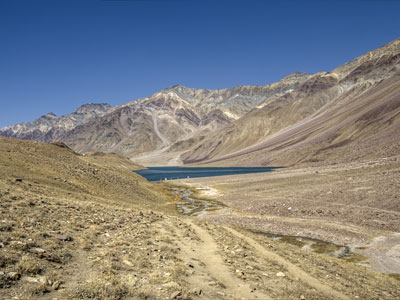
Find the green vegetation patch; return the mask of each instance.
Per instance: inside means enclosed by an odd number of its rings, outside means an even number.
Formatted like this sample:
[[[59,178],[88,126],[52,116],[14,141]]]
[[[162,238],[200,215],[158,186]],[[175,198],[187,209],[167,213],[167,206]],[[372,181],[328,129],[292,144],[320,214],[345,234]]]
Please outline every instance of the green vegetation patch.
[[[311,246],[311,248],[314,252],[323,254],[327,254],[337,251],[339,251],[341,248],[342,247],[334,244],[328,243],[321,241],[314,241],[314,242]]]
[[[300,238],[290,237],[282,237],[281,236],[280,241],[296,246],[300,248],[306,245],[307,244],[304,240]]]

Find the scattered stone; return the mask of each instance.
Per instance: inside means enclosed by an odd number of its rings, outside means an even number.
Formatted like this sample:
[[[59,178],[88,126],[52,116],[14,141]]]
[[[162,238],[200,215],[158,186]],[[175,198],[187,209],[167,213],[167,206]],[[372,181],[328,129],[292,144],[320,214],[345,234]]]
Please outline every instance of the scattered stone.
[[[16,272],[9,272],[8,274],[7,272],[7,277],[12,280],[18,280],[20,278],[20,274]]]
[[[39,282],[37,278],[28,276],[26,276],[22,278],[22,280],[30,283],[37,283]]]
[[[280,277],[285,277],[286,276],[283,272],[279,272],[275,274],[277,275],[275,276]]]
[[[45,253],[47,251],[41,248],[31,248],[30,251],[34,253],[41,254]]]
[[[170,297],[170,299],[176,299],[180,296],[182,295],[181,291],[176,291],[172,293]]]
[[[194,266],[191,262],[187,262],[186,265],[191,268],[194,268]]]
[[[122,262],[126,265],[131,267],[134,265],[128,260],[124,259]]]
[[[59,281],[55,281],[52,285],[52,289],[54,290],[58,290],[60,288],[61,284],[61,282]]]
[[[235,271],[238,276],[243,277],[244,276],[244,272],[243,272],[240,270],[236,269],[236,271]]]
[[[48,280],[45,276],[42,276],[38,277],[38,282],[44,285],[47,285],[48,284]]]
[[[179,246],[173,246],[172,245],[171,250],[176,251],[180,251],[181,250]]]
[[[304,295],[301,295],[300,298],[301,300],[305,300],[306,299]]]
[[[199,296],[204,292],[199,288],[195,288],[192,290],[192,294]]]
[[[16,178],[15,181],[18,182],[22,182],[24,180],[21,178]]]
[[[60,234],[55,234],[53,233],[49,235],[59,240],[64,241],[71,241],[72,239],[72,238],[65,235]]]

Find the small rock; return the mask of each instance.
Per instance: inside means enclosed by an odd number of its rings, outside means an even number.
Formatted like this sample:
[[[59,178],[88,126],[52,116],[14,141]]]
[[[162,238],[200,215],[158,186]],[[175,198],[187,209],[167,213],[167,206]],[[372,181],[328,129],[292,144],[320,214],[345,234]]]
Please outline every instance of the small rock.
[[[30,251],[34,253],[41,254],[45,253],[46,251],[44,249],[40,248],[31,248]]]
[[[185,266],[191,267],[189,268],[194,268],[194,265],[190,262],[189,262],[185,264],[187,265]]]
[[[18,280],[20,278],[20,274],[16,272],[9,272],[8,274],[7,272],[7,277],[12,280]]]
[[[131,267],[134,265],[128,260],[124,259],[122,262],[126,265]]]
[[[72,239],[72,238],[65,235],[60,234],[56,234],[53,233],[49,235],[51,236],[62,241],[71,241]]]
[[[192,291],[193,294],[199,296],[201,295],[203,291],[199,288],[194,288]]]
[[[47,285],[48,284],[48,280],[45,276],[42,276],[38,277],[38,282],[44,285]]]
[[[285,277],[285,274],[283,272],[279,272],[275,274],[277,275],[275,276],[280,277]]]
[[[59,281],[55,281],[52,285],[52,289],[54,290],[58,290],[60,288],[61,284],[61,282]]]
[[[15,181],[18,182],[22,182],[24,180],[21,178],[16,178]]]
[[[301,295],[300,298],[301,300],[305,300],[306,299],[304,295]]]
[[[22,278],[22,280],[30,283],[37,283],[39,282],[37,278],[28,276],[26,276]]]
[[[182,295],[181,291],[176,291],[172,293],[170,297],[170,299],[176,299],[180,296]]]
[[[236,269],[235,273],[236,271],[236,275],[237,274],[241,276],[245,275],[243,274],[245,273],[240,270]]]

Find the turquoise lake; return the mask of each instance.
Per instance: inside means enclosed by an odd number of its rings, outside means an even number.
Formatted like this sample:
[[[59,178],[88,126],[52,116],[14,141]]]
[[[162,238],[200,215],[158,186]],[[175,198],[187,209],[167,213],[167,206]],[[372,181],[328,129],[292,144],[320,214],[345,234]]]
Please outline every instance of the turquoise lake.
[[[270,172],[279,168],[280,167],[206,167],[202,168],[194,167],[149,167],[148,169],[135,171],[138,174],[144,177],[148,180],[151,181],[170,180],[186,178],[190,178],[209,177],[227,175],[257,173]]]

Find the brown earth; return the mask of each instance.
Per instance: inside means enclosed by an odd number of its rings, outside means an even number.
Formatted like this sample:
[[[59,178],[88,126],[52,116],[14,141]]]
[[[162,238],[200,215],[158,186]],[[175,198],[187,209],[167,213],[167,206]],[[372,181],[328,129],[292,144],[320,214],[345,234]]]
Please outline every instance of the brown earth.
[[[358,163],[311,167],[282,169],[269,173],[264,173],[178,180],[176,184],[185,185],[199,189],[207,188],[219,191],[210,199],[216,199],[226,205],[226,208],[201,214],[201,219],[242,227],[248,229],[281,235],[309,237],[350,247],[357,252],[370,257],[372,267],[379,272],[400,273],[400,260],[398,254],[399,236],[394,233],[400,232],[400,206],[398,189],[400,184],[400,156],[395,156],[386,159],[368,160]],[[363,246],[364,251],[356,250]]]
[[[371,271],[352,262],[308,251],[268,237],[253,234],[238,227],[228,227],[178,215],[175,209],[177,198],[168,193],[164,187],[148,182],[130,171],[138,167],[125,158],[113,155],[106,157],[100,154],[81,156],[62,145],[52,145],[12,139],[0,138],[0,299],[373,299],[398,299],[400,295],[396,278]],[[283,178],[306,178],[315,176],[330,177],[336,170],[315,174],[314,169],[307,172],[283,170],[274,175]],[[378,226],[368,225],[375,233],[390,230],[397,224],[389,222]],[[381,169],[379,164],[367,167],[372,176]],[[389,170],[388,178],[395,174],[397,160]],[[255,216],[255,211],[243,211],[243,216]],[[232,202],[232,209],[238,212],[240,204]]]

